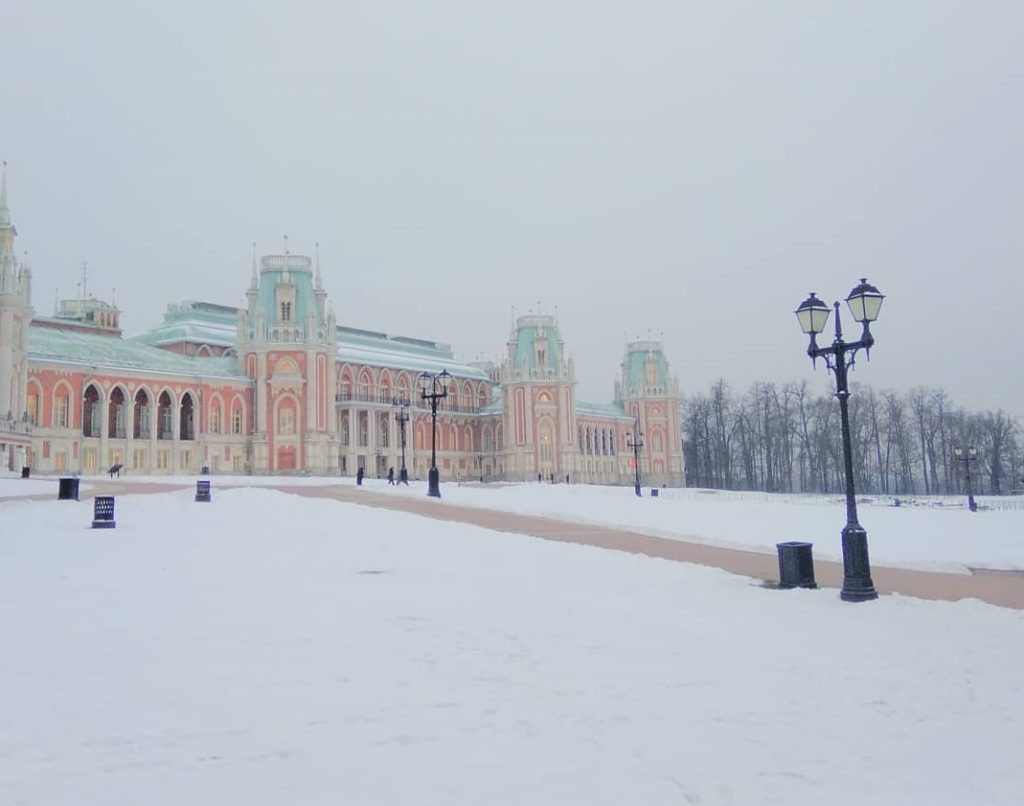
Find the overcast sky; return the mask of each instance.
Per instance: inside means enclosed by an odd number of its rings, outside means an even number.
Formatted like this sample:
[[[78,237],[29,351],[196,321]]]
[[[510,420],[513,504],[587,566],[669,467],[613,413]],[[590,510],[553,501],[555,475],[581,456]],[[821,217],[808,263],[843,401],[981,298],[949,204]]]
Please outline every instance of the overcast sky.
[[[575,356],[581,398],[609,401],[626,337],[661,335],[684,392],[703,391],[720,376],[742,391],[755,380],[829,382],[821,367],[813,373],[792,311],[812,289],[831,302],[866,276],[886,294],[870,364],[859,364],[854,378],[879,387],[943,386],[963,405],[1024,413],[1020,305],[1024,290],[1024,4],[1017,0],[690,2],[683,0],[457,0],[97,2],[34,0],[4,3],[0,15],[0,158],[7,160],[11,213],[33,264],[35,310],[50,314],[56,289],[71,297],[87,260],[90,290],[108,299],[113,287],[128,335],[156,326],[167,304],[187,298],[239,305],[250,276],[251,242],[262,252],[280,252],[284,233],[293,251],[310,254],[319,241],[324,280],[341,324],[448,342],[462,359],[499,357],[508,336],[512,308],[558,310],[564,336]]]

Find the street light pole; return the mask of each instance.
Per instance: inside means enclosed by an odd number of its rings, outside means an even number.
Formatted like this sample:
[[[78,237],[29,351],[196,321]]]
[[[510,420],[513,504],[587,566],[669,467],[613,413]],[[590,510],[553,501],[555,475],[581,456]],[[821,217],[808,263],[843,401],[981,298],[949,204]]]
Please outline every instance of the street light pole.
[[[399,482],[408,486],[408,477],[406,465],[406,425],[409,420],[409,406],[406,400],[404,398],[393,400],[393,405],[398,409],[395,416],[400,428],[401,464]]]
[[[428,476],[428,496],[440,498],[439,473],[436,464],[436,420],[438,400],[446,398],[448,394],[448,383],[451,375],[445,369],[439,374],[422,373],[418,379],[422,399],[430,402],[432,420],[431,465]]]
[[[640,467],[639,462],[639,451],[643,446],[643,434],[639,430],[639,418],[634,422],[634,428],[632,434],[627,434],[627,447],[632,448],[634,454],[635,482],[634,488],[636,496],[641,497]]]
[[[969,511],[973,512],[977,512],[977,505],[973,495],[971,469],[971,462],[977,461],[978,455],[977,447],[972,446],[954,447],[954,456],[957,461],[963,462]]]
[[[844,575],[841,600],[857,602],[877,599],[871,576],[866,531],[859,523],[856,506],[848,407],[848,370],[854,366],[857,350],[864,349],[867,356],[875,341],[869,329],[870,322],[876,320],[884,296],[864,279],[852,290],[846,300],[855,319],[863,325],[861,338],[853,342],[844,341],[841,328],[839,301],[834,302],[835,318],[834,342],[828,347],[818,347],[815,336],[824,330],[830,312],[828,306],[813,293],[795,311],[802,329],[811,338],[807,353],[814,363],[820,356],[836,377],[836,396],[839,400],[841,433],[843,450],[847,523],[842,532]]]

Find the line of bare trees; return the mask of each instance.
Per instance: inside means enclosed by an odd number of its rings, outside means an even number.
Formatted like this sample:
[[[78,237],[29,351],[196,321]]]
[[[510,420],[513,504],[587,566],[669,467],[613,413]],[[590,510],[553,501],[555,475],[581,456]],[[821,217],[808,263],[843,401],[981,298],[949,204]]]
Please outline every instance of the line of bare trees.
[[[744,395],[735,394],[724,380],[717,381],[706,394],[687,396],[682,403],[684,453],[688,486],[785,492],[841,492],[844,488],[842,448],[838,404],[831,391],[813,395],[805,381],[782,384],[756,382]],[[965,489],[964,464],[955,460],[953,450],[959,446],[976,446],[979,459],[971,464],[972,487],[976,493],[1005,494],[1024,488],[1024,441],[1020,422],[1001,411],[969,412],[955,405],[944,390],[919,388],[904,394],[889,390],[877,392],[869,386],[854,384],[849,402],[855,484],[858,492],[893,495],[962,493]]]

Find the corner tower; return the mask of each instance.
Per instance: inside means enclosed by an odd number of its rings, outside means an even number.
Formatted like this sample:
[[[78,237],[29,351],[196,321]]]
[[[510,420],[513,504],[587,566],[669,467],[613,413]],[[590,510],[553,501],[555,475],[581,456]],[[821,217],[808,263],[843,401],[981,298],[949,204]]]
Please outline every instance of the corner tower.
[[[255,473],[280,473],[294,471],[329,473],[336,471],[338,448],[334,410],[336,323],[333,311],[328,310],[317,257],[315,273],[312,258],[289,253],[262,256],[257,263],[254,246],[252,280],[246,295],[248,305],[239,312],[238,355],[244,372],[255,381],[251,466]]]
[[[574,411],[576,381],[573,360],[568,356],[555,317],[542,314],[530,314],[516,318],[507,346],[507,355],[500,372],[503,402],[504,464],[507,477],[528,480],[553,477],[558,479],[575,470],[576,444],[576,427]]]
[[[654,340],[628,342],[621,368],[621,376],[615,387],[616,402],[636,421],[643,436],[643,447],[640,453],[641,472],[644,478],[654,485],[680,486],[684,485],[682,442],[679,408],[680,397],[678,379],[671,375],[662,342]]]
[[[27,345],[28,329],[33,315],[31,307],[31,274],[27,257],[19,264],[15,256],[14,243],[17,232],[12,222],[7,198],[6,163],[3,163],[0,175],[0,445],[0,467],[16,468],[30,465],[31,427],[36,407],[29,413]]]

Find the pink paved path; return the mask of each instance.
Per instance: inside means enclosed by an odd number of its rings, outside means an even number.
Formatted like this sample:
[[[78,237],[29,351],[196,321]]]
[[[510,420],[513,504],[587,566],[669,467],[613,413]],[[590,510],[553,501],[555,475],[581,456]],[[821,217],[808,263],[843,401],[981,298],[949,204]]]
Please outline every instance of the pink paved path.
[[[558,519],[452,505],[435,499],[392,496],[351,487],[322,486],[277,488],[290,493],[315,497],[324,497],[410,513],[435,519],[471,524],[494,530],[641,554],[671,560],[716,567],[731,572],[771,582],[778,582],[778,561],[776,555],[717,547],[700,543],[698,538],[666,539],[616,528],[574,523]],[[957,574],[891,568],[874,565],[871,576],[880,594],[897,593],[927,599],[953,600],[975,598],[994,604],[1024,610],[1024,573],[1013,571]],[[842,586],[842,563],[816,560],[815,577],[819,585],[838,589]]]
[[[326,498],[409,513],[434,519],[470,524],[493,530],[641,554],[676,561],[715,567],[734,573],[771,582],[778,581],[778,561],[774,554],[724,548],[701,544],[699,537],[666,539],[612,527],[578,524],[558,519],[452,505],[436,499],[389,495],[351,486],[275,486],[266,487],[290,494]],[[1024,610],[1024,571],[978,571],[966,575],[872,566],[872,578],[879,594],[898,593],[925,599],[952,600],[974,598],[997,605]],[[162,482],[137,484],[98,481],[90,483],[90,493],[82,495],[149,493],[184,489],[181,484]],[[838,562],[815,560],[815,577],[820,586],[840,589],[842,582],[842,565]],[[233,486],[229,483],[214,484],[214,488],[226,489]],[[34,499],[52,496],[29,496]]]

